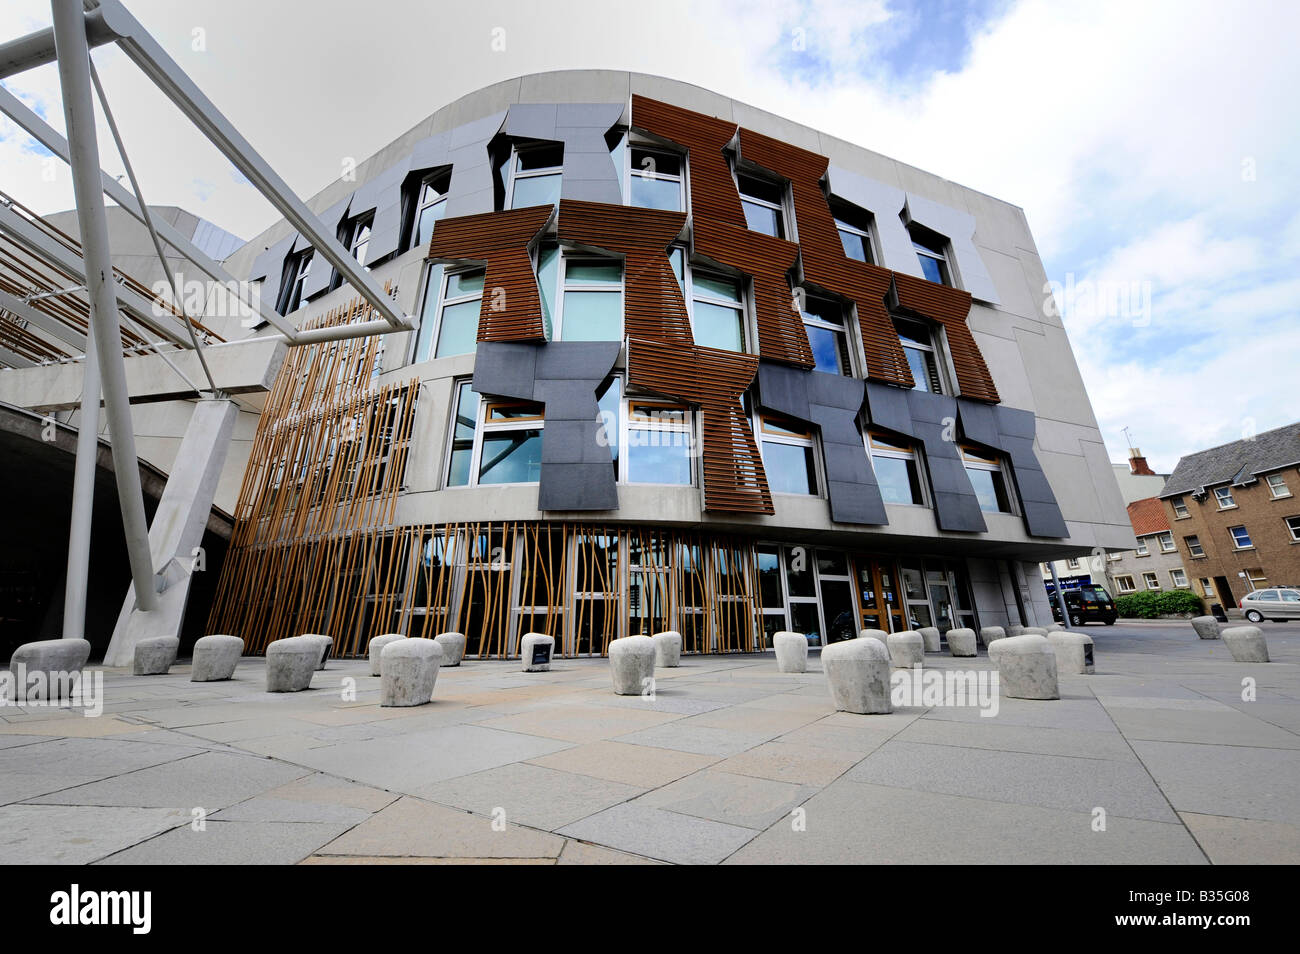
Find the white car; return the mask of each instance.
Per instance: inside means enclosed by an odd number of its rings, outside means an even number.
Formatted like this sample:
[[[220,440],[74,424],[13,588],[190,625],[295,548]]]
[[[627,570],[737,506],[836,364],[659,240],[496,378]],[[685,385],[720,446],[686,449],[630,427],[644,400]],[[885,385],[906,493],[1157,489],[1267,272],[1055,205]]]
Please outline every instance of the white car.
[[[1269,619],[1278,622],[1294,619],[1300,619],[1300,589],[1288,587],[1272,587],[1253,591],[1240,600],[1239,606],[1244,612],[1245,618],[1254,624]]]

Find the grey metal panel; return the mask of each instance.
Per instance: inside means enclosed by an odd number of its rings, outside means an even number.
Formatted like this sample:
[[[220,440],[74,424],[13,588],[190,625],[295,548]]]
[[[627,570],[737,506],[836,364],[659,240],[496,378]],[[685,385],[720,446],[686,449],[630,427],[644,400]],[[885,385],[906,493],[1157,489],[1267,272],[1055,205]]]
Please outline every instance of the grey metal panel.
[[[955,398],[911,389],[905,392],[908,408],[911,414],[913,434],[923,443],[933,496],[936,521],[941,529],[950,531],[983,532],[987,530],[973,487],[964,466],[956,439],[957,407]]]
[[[907,199],[907,194],[894,186],[850,172],[832,164],[828,169],[827,176],[831,194],[870,211],[875,218],[876,236],[884,267],[918,277],[924,277],[909,235],[900,217]]]
[[[625,109],[624,103],[596,103],[592,104],[515,104],[510,107],[502,131],[508,136],[562,142],[564,147],[561,194],[566,199],[622,204],[620,171],[616,168],[604,138],[605,133],[620,121]]]
[[[907,398],[910,392],[901,388],[867,381],[866,388],[868,413],[870,422],[883,428],[908,436],[916,437]]]
[[[328,290],[336,275],[336,270],[330,267],[323,257],[317,256],[312,268],[303,283],[303,296],[304,300],[314,297]],[[349,214],[349,207],[352,196],[335,203],[318,217],[325,227],[336,231]]]
[[[254,281],[265,279],[261,292],[262,298],[273,305],[278,298],[285,260],[296,238],[295,232],[267,248],[255,258],[247,280]]]
[[[617,510],[617,489],[610,448],[600,442],[601,424],[595,391],[611,373],[621,348],[620,342],[553,342],[542,345],[484,342],[478,343],[473,384],[477,392],[545,403],[546,422],[543,437],[538,510]]]
[[[557,105],[542,103],[516,103],[509,107],[503,131],[507,136],[540,140],[556,140]]]
[[[401,187],[411,167],[409,156],[387,168],[357,189],[352,198],[350,209],[352,215],[359,215],[374,211],[369,248],[369,260],[377,260],[396,251],[401,240],[400,232],[402,204]]]
[[[958,399],[957,406],[963,433],[971,439],[1005,452],[1010,461],[1028,532],[1033,536],[1052,537],[1067,537],[1068,530],[1054,493],[1033,450],[1036,419],[1032,412]]]
[[[760,404],[768,409],[817,426],[821,435],[831,516],[835,522],[884,525],[888,523],[883,500],[858,427],[858,416],[863,404],[864,384],[863,380],[820,372],[806,371],[762,360],[758,375]]]
[[[907,196],[907,208],[910,219],[947,237],[950,244],[961,286],[976,299],[995,304],[1001,302],[995,286],[978,250],[973,242],[976,221],[970,214],[909,192]]]

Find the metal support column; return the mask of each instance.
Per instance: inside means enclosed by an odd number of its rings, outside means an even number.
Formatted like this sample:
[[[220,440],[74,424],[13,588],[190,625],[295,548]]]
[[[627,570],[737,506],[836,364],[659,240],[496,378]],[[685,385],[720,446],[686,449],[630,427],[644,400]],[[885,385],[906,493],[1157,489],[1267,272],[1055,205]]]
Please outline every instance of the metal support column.
[[[1071,628],[1071,623],[1067,606],[1065,601],[1054,560],[1048,562],[1051,572],[1054,588],[1054,595],[1062,615],[1062,625],[1067,629]]]
[[[138,609],[149,611],[157,606],[157,594],[125,378],[115,286],[109,252],[107,219],[102,191],[85,18],[79,0],[51,0],[53,27],[80,230],[96,352],[112,446],[115,474]],[[69,588],[77,584],[69,577]]]
[[[98,431],[101,384],[98,365],[93,356],[94,324],[87,324],[86,359],[83,363],[83,386],[73,485],[73,497],[69,538],[62,632],[63,639],[85,638],[85,629],[90,549],[98,449]]]

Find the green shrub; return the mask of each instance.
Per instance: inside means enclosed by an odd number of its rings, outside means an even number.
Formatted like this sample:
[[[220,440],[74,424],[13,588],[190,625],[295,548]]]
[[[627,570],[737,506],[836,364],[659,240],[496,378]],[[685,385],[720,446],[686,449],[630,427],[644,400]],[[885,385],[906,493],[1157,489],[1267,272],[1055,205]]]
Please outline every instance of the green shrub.
[[[1188,613],[1199,615],[1204,611],[1201,599],[1189,590],[1178,589],[1166,591],[1145,591],[1117,597],[1115,601],[1119,616],[1127,618],[1140,618],[1153,619],[1165,615]]]

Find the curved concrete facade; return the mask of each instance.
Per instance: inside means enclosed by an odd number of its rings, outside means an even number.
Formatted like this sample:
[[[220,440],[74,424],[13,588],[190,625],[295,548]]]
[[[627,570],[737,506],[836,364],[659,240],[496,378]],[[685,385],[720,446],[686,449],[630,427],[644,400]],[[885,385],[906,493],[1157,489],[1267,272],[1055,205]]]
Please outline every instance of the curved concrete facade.
[[[531,75],[496,84],[448,104],[358,167],[355,180],[334,182],[308,203],[344,235],[359,217],[369,222],[372,272],[426,328],[383,338],[373,385],[417,389],[401,477],[385,519],[362,530],[515,524],[517,535],[564,524],[620,534],[615,623],[602,622],[606,636],[683,627],[672,609],[646,614],[633,592],[635,536],[653,527],[741,542],[751,577],[748,608],[758,635],[752,644],[700,636],[693,649],[757,648],[765,630],[812,631],[813,615],[789,566],[803,554],[818,563],[812,598],[821,609],[815,628],[824,642],[836,629],[828,614],[843,604],[865,617],[866,590],[878,591],[880,612],[905,629],[934,620],[957,627],[1051,621],[1035,567],[1039,560],[1131,545],[1131,531],[1097,425],[1060,319],[1044,311],[1046,277],[1021,209],[771,114],[686,84],[640,74],[591,70]],[[691,354],[700,370],[717,357],[699,341],[639,339],[633,331],[634,284],[646,277],[622,275],[623,334],[608,343],[561,340],[551,323],[566,286],[543,271],[541,247],[557,242],[561,262],[594,255],[633,267],[611,238],[589,243],[569,223],[629,204],[631,148],[658,148],[683,158],[681,228],[671,237],[694,277],[675,294],[665,284],[664,328],[680,310],[700,337],[697,275],[718,274],[739,281],[746,355],[755,360],[743,387],[743,426],[687,387],[713,384],[714,374],[675,367],[672,392],[646,369]],[[835,213],[866,223],[873,263],[857,273],[881,281],[884,320],[913,319],[934,330],[933,351],[943,394],[905,387],[885,373],[862,303],[829,278],[843,265],[813,246],[815,193],[766,156],[788,156],[793,170],[813,165],[812,184],[833,198]],[[468,381],[487,403],[529,402],[545,408],[528,481],[454,487],[450,466],[458,393]],[[613,419],[626,429],[631,400],[684,405],[696,452],[690,485],[634,483],[603,459],[598,399],[613,375],[622,401]],[[789,315],[764,310],[758,268],[737,267],[769,247],[789,256],[793,283],[844,308],[844,345],[853,374],[818,372],[795,352],[775,354],[760,346]],[[479,251],[511,214],[511,189],[527,178],[520,157],[539,147],[559,176],[558,212],[519,244],[541,274],[541,296],[526,309],[515,288],[537,297],[537,279],[519,286],[502,251]],[[441,293],[446,274],[488,263],[475,350],[434,358],[429,326],[456,296]],[[783,191],[781,236],[757,235],[725,217],[740,198],[706,191],[705,162],[716,179],[730,167]],[[263,280],[263,296],[279,296],[304,241],[283,221],[251,241],[225,262],[233,274]],[[893,503],[863,438],[871,432],[912,447],[922,504]],[[803,445],[765,441],[766,417],[800,426],[811,448],[816,492],[783,492],[789,476],[770,448]],[[725,467],[756,469],[749,508],[709,505],[720,470],[709,445],[723,429],[732,435]],[[727,153],[711,154],[648,128],[651,104],[658,115],[734,129]],[[307,275],[295,323],[312,322],[353,299],[323,267]],[[433,621],[412,616],[408,556],[391,598],[406,607],[382,625],[463,630],[465,619],[454,595]],[[430,244],[405,240],[422,178],[443,176],[445,199]],[[525,609],[518,579],[510,580],[501,639],[483,643],[484,653],[512,653]],[[912,244],[916,236],[939,237],[951,288],[931,287]],[[974,447],[996,461],[1007,499],[991,509],[965,450]],[[327,628],[342,651],[365,646],[364,619]],[[576,626],[570,606],[551,606],[557,637]],[[758,589],[778,576],[782,619]],[[236,519],[253,520],[256,488],[246,487]],[[478,463],[490,424],[481,417],[470,455]],[[514,330],[484,341],[498,316]],[[503,555],[517,578],[524,554]],[[581,650],[573,633],[556,653]],[[498,291],[506,301],[497,317],[489,300]],[[563,572],[575,573],[572,539]],[[233,611],[233,590],[216,614]],[[776,569],[759,565],[775,552]],[[965,395],[978,376],[979,396]]]

